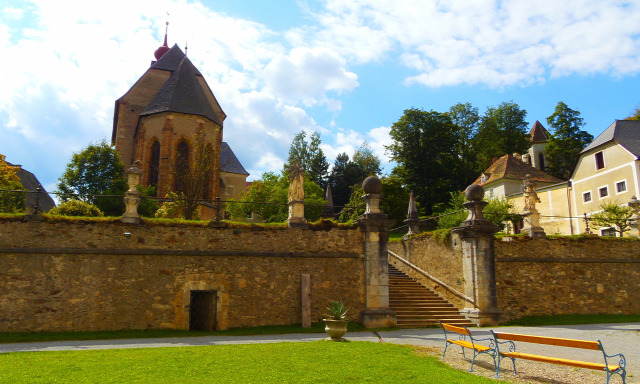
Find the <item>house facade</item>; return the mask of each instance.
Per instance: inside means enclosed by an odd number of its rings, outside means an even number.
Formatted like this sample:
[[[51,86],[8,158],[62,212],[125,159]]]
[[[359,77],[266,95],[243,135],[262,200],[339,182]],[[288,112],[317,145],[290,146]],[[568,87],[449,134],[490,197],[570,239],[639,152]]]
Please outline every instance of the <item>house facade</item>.
[[[633,196],[640,196],[640,121],[626,120],[616,120],[601,134],[580,153],[569,181],[562,181],[533,166],[523,167],[521,163],[527,163],[534,158],[539,158],[538,166],[543,166],[544,152],[539,148],[535,151],[530,149],[530,159],[524,158],[520,164],[516,157],[507,154],[491,165],[475,183],[483,185],[490,196],[505,196],[513,202],[516,212],[522,212],[524,208],[524,198],[520,189],[525,175],[528,171],[537,187],[536,191],[541,201],[535,205],[541,216],[540,223],[547,234],[559,234],[568,235],[584,233],[587,229],[600,235],[615,236],[612,228],[595,228],[591,225],[587,228],[588,217],[601,210],[601,204],[614,201],[618,205],[626,205]],[[547,175],[554,179],[540,176]]]

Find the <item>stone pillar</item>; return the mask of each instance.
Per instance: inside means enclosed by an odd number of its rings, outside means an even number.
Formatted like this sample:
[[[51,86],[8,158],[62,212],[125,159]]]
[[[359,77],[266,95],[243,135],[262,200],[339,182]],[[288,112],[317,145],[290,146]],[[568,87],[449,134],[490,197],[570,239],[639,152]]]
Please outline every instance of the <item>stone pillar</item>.
[[[308,228],[308,223],[304,216],[304,172],[297,159],[291,166],[289,170],[289,179],[290,183],[288,193],[288,217],[287,222],[289,228]]]
[[[474,299],[475,305],[466,307],[460,313],[479,326],[498,324],[500,312],[497,303],[497,293],[495,269],[494,234],[501,229],[484,218],[482,211],[488,203],[483,201],[484,193],[483,186],[473,184],[464,191],[468,200],[464,205],[470,211],[467,219],[458,227],[453,229],[453,233],[459,235],[462,247],[463,261],[464,290],[466,295]]]
[[[126,172],[128,180],[129,190],[125,194],[124,199],[126,210],[121,219],[121,222],[137,224],[140,222],[140,218],[137,212],[137,209],[141,200],[141,194],[137,189],[142,172],[138,166],[140,162],[136,160],[134,163]]]
[[[387,215],[381,212],[379,206],[381,198],[382,183],[376,176],[370,176],[362,183],[365,194],[364,198],[367,205],[365,214],[359,218],[358,223],[364,232],[365,274],[365,293],[366,309],[362,311],[361,318],[363,325],[368,328],[391,327],[397,325],[397,318],[389,306],[388,246],[388,231],[393,224],[393,220],[388,220]]]
[[[407,239],[412,235],[419,234],[420,232],[419,221],[420,223],[417,207],[415,200],[414,193],[415,192],[411,191],[407,218],[404,222],[408,225],[408,233],[402,238]]]
[[[639,228],[640,224],[640,201],[635,197],[637,196],[632,196],[631,200],[629,201],[628,205],[631,209],[632,215],[629,221],[630,229],[628,235],[634,237],[640,237],[640,232]]]

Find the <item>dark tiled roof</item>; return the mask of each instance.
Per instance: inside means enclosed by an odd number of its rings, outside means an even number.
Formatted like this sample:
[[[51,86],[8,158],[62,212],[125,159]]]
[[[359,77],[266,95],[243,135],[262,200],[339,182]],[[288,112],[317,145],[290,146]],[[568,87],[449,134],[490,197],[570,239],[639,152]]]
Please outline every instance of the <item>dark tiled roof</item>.
[[[640,157],[640,121],[634,120],[615,120],[612,124],[586,147],[581,152],[581,154],[587,152],[611,141],[615,141],[616,142],[629,151],[636,157]]]
[[[204,116],[222,127],[222,123],[214,110],[198,80],[201,76],[198,70],[176,45],[170,50],[152,67],[158,69],[163,69],[172,70],[172,74],[169,78],[163,85],[150,103],[142,112],[141,116],[165,112],[173,112]],[[177,51],[182,57],[175,71],[169,68],[173,68],[178,56]],[[164,68],[156,68],[156,66],[162,62],[169,54],[172,54],[162,66]]]
[[[21,183],[26,190],[35,192],[39,186],[42,190],[38,199],[39,207],[39,212],[46,212],[55,206],[55,202],[40,183],[34,174],[20,167],[17,173]],[[27,208],[35,208],[36,195],[35,193],[28,193],[25,204]],[[11,166],[15,166],[7,161],[5,162]]]
[[[549,137],[549,133],[542,125],[539,121],[536,121],[533,126],[529,133],[531,138],[531,142],[532,144],[539,143],[544,143],[548,142]]]
[[[151,68],[170,71],[173,72],[177,70],[180,65],[182,61],[186,56],[182,50],[175,43],[174,46],[158,60],[158,61],[151,65]],[[195,75],[201,75],[200,71],[195,68]]]
[[[238,174],[249,175],[249,174],[242,165],[230,147],[226,142],[222,142],[220,158],[220,168],[221,172],[233,173]]]
[[[482,183],[482,175],[474,181],[474,184],[485,185],[501,179],[509,179],[522,180],[527,174],[531,175],[531,179],[536,182],[553,183],[560,183],[562,180],[527,164],[515,158],[511,155],[505,155],[493,163],[483,174],[488,175],[488,178]]]

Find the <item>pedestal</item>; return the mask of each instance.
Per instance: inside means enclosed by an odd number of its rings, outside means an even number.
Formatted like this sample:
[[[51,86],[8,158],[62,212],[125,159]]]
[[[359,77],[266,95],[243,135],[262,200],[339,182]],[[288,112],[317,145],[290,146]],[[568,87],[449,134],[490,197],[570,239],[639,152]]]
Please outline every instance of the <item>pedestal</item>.
[[[304,202],[297,200],[293,200],[288,203],[289,209],[289,213],[287,223],[289,228],[308,228],[308,223],[304,216]]]

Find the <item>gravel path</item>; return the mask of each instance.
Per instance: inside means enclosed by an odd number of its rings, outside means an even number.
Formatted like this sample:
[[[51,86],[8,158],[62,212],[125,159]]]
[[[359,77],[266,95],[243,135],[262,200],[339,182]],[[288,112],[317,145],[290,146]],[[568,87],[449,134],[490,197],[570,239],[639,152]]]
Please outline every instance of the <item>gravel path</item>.
[[[283,335],[237,336],[212,336],[176,338],[49,342],[0,344],[0,353],[35,351],[84,350],[107,349],[168,347],[236,344],[318,341],[327,337],[320,334],[285,334]],[[496,327],[492,329],[506,332],[555,337],[560,337],[594,341],[600,339],[609,354],[623,353],[627,359],[627,384],[640,383],[640,323],[629,323],[625,324],[610,324],[528,327]],[[514,377],[510,361],[504,361],[501,370],[500,378],[515,383],[586,384],[605,383],[604,374],[596,371],[520,360],[516,362],[519,375]],[[384,332],[377,334],[369,332],[353,332],[346,335],[349,340],[356,340],[414,345],[423,347],[424,353],[441,356],[444,345],[442,330],[434,328],[427,329],[409,329]],[[557,357],[597,362],[602,361],[602,354],[598,351],[592,351],[524,343],[518,343],[518,351]],[[450,348],[444,361],[456,368],[469,370],[470,360],[463,359],[459,348]],[[475,374],[492,377],[494,373],[492,360],[486,356],[482,356],[476,361]],[[471,331],[478,335],[489,334],[489,329],[477,329]],[[619,376],[614,376],[610,383],[621,383]]]

